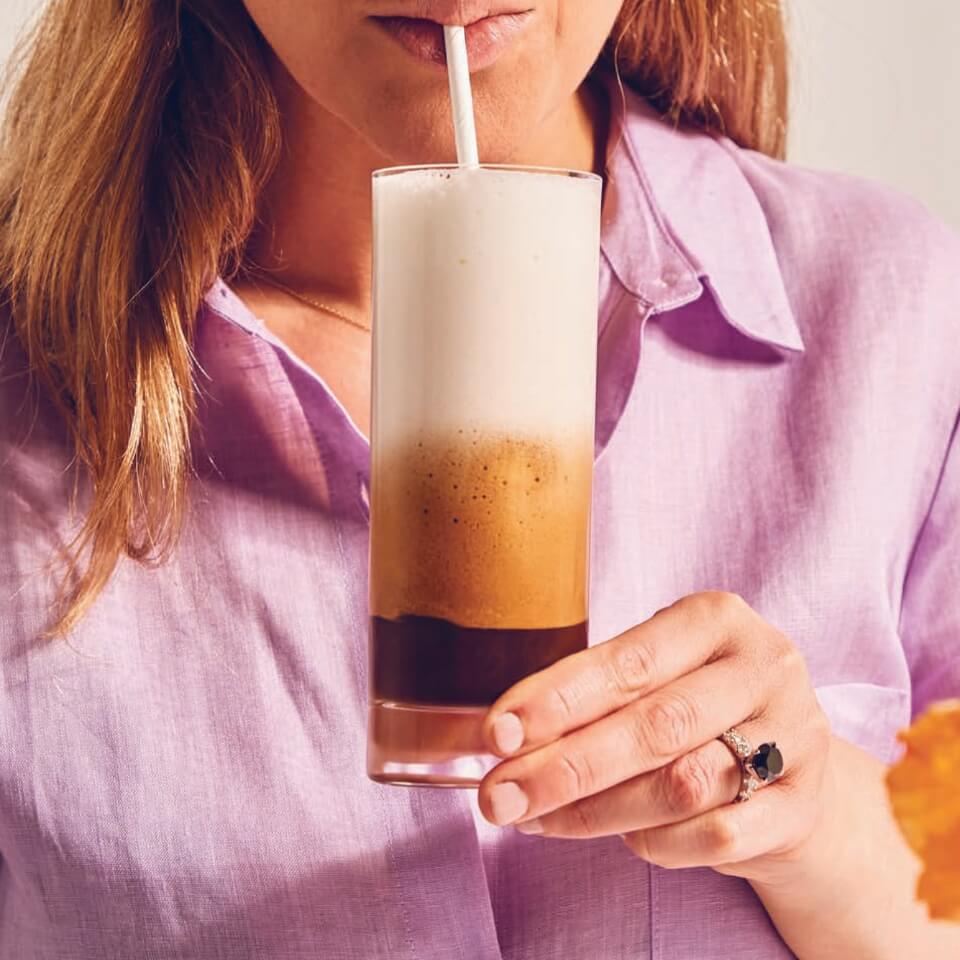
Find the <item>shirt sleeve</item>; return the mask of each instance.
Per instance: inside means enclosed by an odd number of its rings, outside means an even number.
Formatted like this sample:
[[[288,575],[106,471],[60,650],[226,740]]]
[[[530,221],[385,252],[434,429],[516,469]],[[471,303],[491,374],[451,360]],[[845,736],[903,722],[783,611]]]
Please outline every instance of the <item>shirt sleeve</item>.
[[[960,419],[958,419],[934,499],[917,541],[905,581],[900,630],[911,673],[912,699],[912,715],[916,716],[936,700],[960,697]]]

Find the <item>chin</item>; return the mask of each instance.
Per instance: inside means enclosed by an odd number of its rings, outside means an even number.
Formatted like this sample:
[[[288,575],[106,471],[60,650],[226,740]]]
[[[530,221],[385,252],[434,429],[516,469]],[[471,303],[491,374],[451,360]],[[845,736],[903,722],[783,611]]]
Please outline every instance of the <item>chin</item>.
[[[408,131],[399,131],[395,137],[389,138],[380,137],[375,147],[384,158],[385,166],[409,166],[439,164],[453,164],[457,162],[455,144],[452,136],[447,131],[434,128],[418,131],[412,137]],[[502,137],[486,138],[478,136],[479,156],[482,164],[507,164],[518,163],[519,146]]]
[[[456,151],[450,103],[445,95],[434,99],[421,98],[417,101],[401,101],[388,106],[374,118],[368,117],[358,125],[359,131],[384,158],[389,165],[414,165],[456,163]],[[479,99],[475,103],[475,121],[477,129],[479,154],[482,163],[500,164],[513,163],[521,155],[533,124],[518,119],[523,113],[515,109],[501,111]]]

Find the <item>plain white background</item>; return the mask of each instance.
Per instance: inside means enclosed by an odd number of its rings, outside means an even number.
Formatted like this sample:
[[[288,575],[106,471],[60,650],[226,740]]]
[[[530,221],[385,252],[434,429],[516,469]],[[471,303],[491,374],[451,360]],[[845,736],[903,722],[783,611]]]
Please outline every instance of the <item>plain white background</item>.
[[[804,165],[834,169],[882,180],[920,198],[960,230],[960,0],[785,0],[792,45],[792,104],[790,160]],[[20,28],[41,5],[42,0],[0,0],[0,60],[4,59]]]

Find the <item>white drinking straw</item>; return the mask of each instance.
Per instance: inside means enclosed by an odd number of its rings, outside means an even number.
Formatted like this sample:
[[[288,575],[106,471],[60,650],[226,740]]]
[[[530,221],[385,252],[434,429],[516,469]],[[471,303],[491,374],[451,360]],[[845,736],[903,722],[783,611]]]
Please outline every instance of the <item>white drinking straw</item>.
[[[452,107],[458,165],[476,168],[479,162],[466,43],[464,26],[444,26],[444,34],[450,93]]]

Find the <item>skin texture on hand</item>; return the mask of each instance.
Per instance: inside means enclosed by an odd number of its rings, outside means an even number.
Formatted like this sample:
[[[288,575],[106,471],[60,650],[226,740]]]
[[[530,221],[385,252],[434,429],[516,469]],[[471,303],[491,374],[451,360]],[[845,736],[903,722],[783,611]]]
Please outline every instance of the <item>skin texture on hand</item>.
[[[751,879],[769,872],[771,864],[804,843],[820,815],[819,799],[830,729],[813,691],[802,656],[792,643],[732,594],[708,593],[686,598],[612,641],[583,651],[520,683],[504,695],[488,716],[488,736],[496,750],[506,714],[514,740],[523,739],[517,752],[485,777],[479,796],[482,811],[496,824],[516,823],[521,831],[570,838],[620,834],[635,853],[664,867],[711,866]],[[734,726],[755,746],[778,737],[788,738],[785,776],[760,790],[749,803],[732,805],[740,784],[740,767],[729,748],[716,738]],[[790,817],[777,816],[783,803],[790,804]]]
[[[792,642],[733,594],[711,592],[687,597],[620,636],[569,657],[513,686],[491,707],[484,724],[490,748],[504,759],[482,781],[477,799],[489,821],[540,836],[572,839],[619,835],[637,856],[665,868],[706,867],[750,881],[786,941],[799,957],[903,957],[923,944],[925,958],[953,957],[960,938],[929,921],[912,896],[916,866],[886,807],[883,764],[831,734],[801,655]],[[733,727],[754,747],[776,739],[786,758],[783,776],[761,787],[747,803],[734,803],[742,771],[731,750],[716,738]]]

